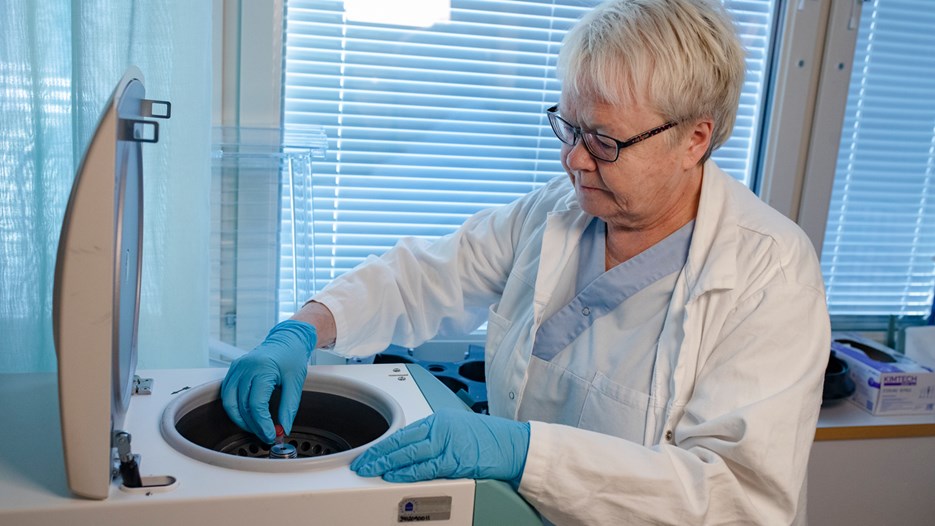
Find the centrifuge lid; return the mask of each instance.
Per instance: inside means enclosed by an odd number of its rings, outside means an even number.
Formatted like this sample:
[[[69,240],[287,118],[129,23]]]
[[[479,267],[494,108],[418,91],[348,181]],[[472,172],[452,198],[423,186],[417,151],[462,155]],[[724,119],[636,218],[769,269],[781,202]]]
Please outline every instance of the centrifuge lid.
[[[106,498],[109,489],[111,468],[111,437],[113,430],[121,428],[129,403],[136,364],[143,218],[142,160],[141,143],[158,141],[158,124],[143,118],[148,117],[169,118],[169,103],[158,102],[163,112],[154,115],[152,101],[146,100],[142,74],[132,66],[120,81],[107,103],[75,177],[65,214],[58,249],[53,297],[53,328],[58,366],[60,408],[66,467],[70,487],[76,494],[94,498]]]

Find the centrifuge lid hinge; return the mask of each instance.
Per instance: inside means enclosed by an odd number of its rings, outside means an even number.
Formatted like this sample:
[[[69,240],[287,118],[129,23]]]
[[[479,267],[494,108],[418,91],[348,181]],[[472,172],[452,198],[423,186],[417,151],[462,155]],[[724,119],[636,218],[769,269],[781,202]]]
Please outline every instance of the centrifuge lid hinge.
[[[138,375],[134,375],[133,379],[132,388],[132,394],[137,395],[149,395],[152,393],[153,379],[151,378],[142,378]]]

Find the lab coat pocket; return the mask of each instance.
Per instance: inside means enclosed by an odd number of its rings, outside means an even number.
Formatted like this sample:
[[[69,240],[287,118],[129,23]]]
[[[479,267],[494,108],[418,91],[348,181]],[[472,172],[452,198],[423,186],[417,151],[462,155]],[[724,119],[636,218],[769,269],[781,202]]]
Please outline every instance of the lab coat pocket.
[[[508,332],[512,325],[511,321],[500,315],[496,311],[499,304],[492,304],[488,310],[487,337],[485,347],[485,363],[487,374],[487,380],[488,386],[496,382],[494,367],[498,359],[501,361],[510,353],[500,349],[504,344],[504,338]]]
[[[497,304],[492,304],[488,310],[487,336],[485,350],[485,359],[489,365],[493,357],[503,342],[504,337],[512,325],[512,322],[496,312]]]
[[[589,388],[579,423],[580,428],[623,438],[639,444],[643,443],[647,412],[651,404],[649,395],[628,388],[614,382],[598,372]]]

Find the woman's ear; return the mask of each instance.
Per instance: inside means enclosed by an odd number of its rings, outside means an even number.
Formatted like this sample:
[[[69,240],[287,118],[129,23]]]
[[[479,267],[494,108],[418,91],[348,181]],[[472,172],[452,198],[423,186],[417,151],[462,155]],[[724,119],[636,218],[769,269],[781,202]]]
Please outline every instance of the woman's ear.
[[[683,168],[688,169],[697,166],[707,152],[712,139],[713,122],[708,119],[699,119],[692,124],[692,129],[687,133],[683,161]]]

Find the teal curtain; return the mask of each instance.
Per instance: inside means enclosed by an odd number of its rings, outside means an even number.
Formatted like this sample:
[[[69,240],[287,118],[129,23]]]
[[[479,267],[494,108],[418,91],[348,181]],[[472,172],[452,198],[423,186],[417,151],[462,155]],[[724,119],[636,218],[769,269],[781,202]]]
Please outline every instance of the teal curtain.
[[[173,117],[162,123],[160,143],[144,146],[144,249],[139,346],[141,368],[206,366],[207,362],[207,293],[209,219],[211,96],[211,2],[176,0],[47,0],[0,0],[0,372],[54,370],[56,362],[52,335],[51,302],[56,250],[61,222],[74,175],[105,103],[129,64],[142,69],[148,97],[172,101]]]

